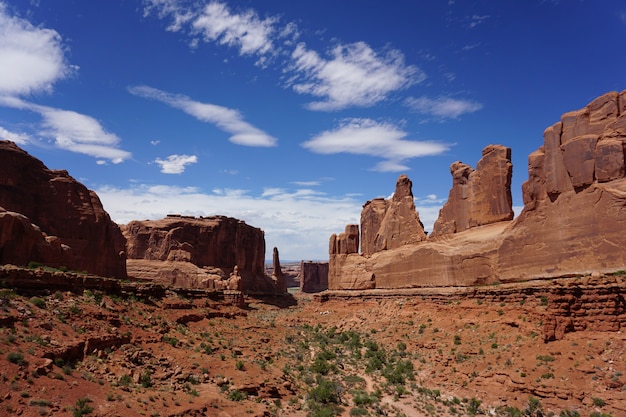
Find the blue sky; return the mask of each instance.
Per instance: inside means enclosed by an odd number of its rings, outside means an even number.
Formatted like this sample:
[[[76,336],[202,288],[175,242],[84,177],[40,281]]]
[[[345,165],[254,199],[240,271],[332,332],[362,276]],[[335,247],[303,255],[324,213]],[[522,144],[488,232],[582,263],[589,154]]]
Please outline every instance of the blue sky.
[[[521,183],[527,178],[527,156],[542,144],[542,132],[565,112],[580,108],[604,92],[626,89],[626,4],[621,0],[418,1],[414,0],[216,1],[148,0],[0,0],[0,138],[13,140],[52,169],[65,169],[98,194],[115,222],[161,218],[170,213],[201,216],[220,214],[238,218],[265,231],[268,260],[277,245],[283,260],[327,259],[329,236],[358,221],[363,203],[377,197],[389,197],[401,173],[412,178],[416,207],[429,231],[451,187],[450,164],[458,159],[475,167],[484,146],[494,143],[512,147],[514,168],[513,189],[514,206],[521,206]]]

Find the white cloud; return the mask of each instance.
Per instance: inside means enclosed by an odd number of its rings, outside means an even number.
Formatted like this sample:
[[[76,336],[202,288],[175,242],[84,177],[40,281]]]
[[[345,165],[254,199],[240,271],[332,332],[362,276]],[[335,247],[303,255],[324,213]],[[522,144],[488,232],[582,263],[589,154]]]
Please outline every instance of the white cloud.
[[[379,55],[366,43],[358,42],[351,44],[339,45],[330,50],[330,59],[324,59],[317,52],[307,49],[304,43],[300,43],[292,53],[293,63],[290,69],[296,72],[292,81],[292,88],[299,93],[322,97],[323,101],[312,102],[307,107],[312,110],[332,111],[354,106],[368,107],[385,99],[389,94],[424,80],[426,75],[417,67],[404,65],[404,56],[397,50],[390,50],[384,55]]]
[[[449,149],[450,145],[432,141],[417,141],[407,140],[407,133],[390,124],[376,122],[370,119],[351,119],[343,121],[339,127],[333,130],[323,132],[301,145],[314,153],[326,154],[347,153],[353,154],[375,156],[385,159],[373,169],[378,171],[393,172],[403,171],[409,169],[403,162],[411,158],[441,154]]]
[[[405,100],[405,104],[414,111],[432,116],[439,119],[455,119],[464,114],[472,113],[481,109],[483,104],[471,101],[455,99],[447,97],[442,97],[435,99],[424,97],[415,98],[411,97]]]
[[[279,17],[272,16],[261,19],[253,8],[234,13],[224,2],[213,1],[206,5],[194,4],[186,6],[176,0],[147,0],[146,14],[154,13],[160,18],[169,18],[173,21],[167,30],[186,33],[191,39],[190,44],[196,49],[200,37],[205,42],[236,48],[241,56],[257,56],[257,63],[265,67],[270,59],[284,59],[280,64],[289,78],[285,85],[300,94],[307,94],[322,99],[308,104],[310,110],[333,111],[353,106],[368,107],[385,99],[392,93],[424,80],[426,75],[417,67],[405,64],[403,53],[392,49],[379,53],[363,42],[336,45],[325,57],[306,47],[304,43],[295,44],[300,35],[297,25],[292,22],[281,25]]]
[[[207,42],[216,42],[220,44],[238,48],[241,55],[255,54],[262,55],[270,52],[273,48],[272,36],[277,19],[272,17],[261,20],[256,13],[250,9],[238,14],[231,13],[228,7],[223,3],[213,1],[204,7],[201,13],[193,21],[192,25],[195,30],[201,33]]]
[[[321,193],[303,189],[291,191],[275,188],[264,189],[263,195],[256,196],[247,190],[216,189],[206,194],[194,188],[182,188],[178,187],[137,185],[131,188],[100,187],[95,189],[105,208],[115,222],[122,224],[135,219],[160,219],[171,213],[196,216],[224,215],[243,220],[248,224],[264,230],[266,242],[266,257],[271,258],[271,248],[278,246],[282,260],[320,259],[328,259],[328,242],[331,234],[342,232],[347,224],[359,222],[362,205],[362,201],[346,197],[330,197]]]
[[[38,105],[13,97],[0,96],[0,105],[35,112],[41,115],[43,119],[41,129],[38,133],[41,137],[52,139],[57,147],[73,152],[89,155],[97,158],[106,159],[116,164],[122,162],[132,156],[129,152],[117,148],[121,140],[115,134],[107,132],[96,119],[80,113]]]
[[[8,140],[16,143],[17,144],[28,144],[31,140],[29,136],[23,133],[15,133],[8,130],[0,126],[0,139],[4,140]]]
[[[322,185],[320,181],[293,181],[290,183],[299,186],[306,186],[310,187]]]
[[[292,22],[281,27],[277,26],[279,18],[275,16],[260,18],[254,9],[247,9],[240,12],[233,12],[226,3],[218,1],[212,1],[207,4],[196,3],[184,5],[180,2],[175,0],[147,0],[144,15],[155,13],[161,19],[170,18],[171,22],[167,29],[169,31],[186,33],[190,38],[190,47],[195,50],[201,40],[207,43],[215,43],[237,49],[240,56],[257,56],[257,64],[265,66],[268,60],[268,56],[275,55],[279,49],[276,41],[284,38],[287,45],[298,36],[297,28]]]
[[[36,27],[26,20],[8,14],[6,4],[0,2],[0,64],[0,94],[17,95],[28,94],[51,90],[53,83],[72,74],[72,69],[65,60],[61,36],[54,30],[40,27]]]
[[[164,160],[159,158],[157,158],[154,162],[161,166],[161,173],[172,174],[179,174],[183,173],[187,165],[192,164],[197,162],[197,157],[194,155],[178,155],[174,154],[169,156]]]
[[[268,147],[276,145],[277,139],[244,121],[242,115],[236,110],[212,104],[197,102],[184,95],[177,95],[169,93],[147,86],[129,87],[129,92],[137,96],[156,100],[164,103],[181,110],[201,121],[214,124],[225,132],[232,134],[229,140],[237,145]]]

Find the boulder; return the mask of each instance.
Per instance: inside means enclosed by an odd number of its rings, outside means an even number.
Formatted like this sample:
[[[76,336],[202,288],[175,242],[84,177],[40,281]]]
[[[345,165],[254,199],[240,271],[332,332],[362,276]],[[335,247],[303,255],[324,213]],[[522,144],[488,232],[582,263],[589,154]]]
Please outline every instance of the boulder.
[[[453,163],[450,168],[453,179],[453,184],[447,201],[440,211],[438,219],[435,223],[431,237],[440,236],[460,232],[472,228],[497,222],[511,220],[514,215],[512,208],[511,185],[512,172],[511,149],[501,145],[489,145],[482,151],[482,157],[475,170],[468,165],[458,161]]]
[[[19,240],[27,252],[16,253],[9,245],[17,244],[17,240],[5,241],[0,248],[2,254],[2,262],[22,264],[26,261],[42,262],[54,267],[64,266],[70,269],[84,271],[103,276],[122,278],[126,278],[125,249],[125,240],[119,228],[109,217],[96,194],[70,176],[67,171],[48,170],[43,163],[26,152],[10,141],[0,141],[0,204],[7,212],[18,213],[29,220],[13,218],[12,227],[24,227],[26,235]],[[50,247],[46,248],[36,236],[39,232]],[[13,233],[3,230],[8,226],[5,222],[0,234]],[[26,239],[34,239],[40,242],[26,243]],[[33,223],[34,232],[26,223]]]
[[[156,220],[133,221],[122,227],[127,241],[127,251],[130,265],[133,260],[142,260],[166,262],[160,270],[160,280],[166,275],[163,268],[177,268],[177,282],[197,283],[206,282],[198,285],[202,288],[216,285],[218,289],[221,285],[216,279],[213,285],[207,282],[219,275],[234,282],[226,285],[229,289],[241,289],[246,292],[275,293],[277,288],[271,278],[266,276],[264,272],[265,241],[263,231],[235,218],[223,216],[197,217],[176,215],[169,215],[165,218]],[[182,267],[184,262],[206,270],[207,273],[194,272],[198,269],[190,266]],[[192,276],[186,278],[182,276],[185,270],[192,271]],[[215,268],[222,271],[218,274],[210,270]],[[149,278],[145,273],[143,278]]]

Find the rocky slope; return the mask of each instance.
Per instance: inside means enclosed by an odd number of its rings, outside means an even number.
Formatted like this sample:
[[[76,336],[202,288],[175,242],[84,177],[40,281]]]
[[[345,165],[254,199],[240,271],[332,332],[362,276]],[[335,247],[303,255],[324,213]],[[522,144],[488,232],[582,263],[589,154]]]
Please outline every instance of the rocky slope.
[[[483,414],[495,416],[541,415],[620,416],[626,414],[626,337],[614,329],[614,323],[624,320],[624,304],[618,290],[624,287],[624,274],[488,286],[472,289],[435,288],[407,290],[406,295],[378,290],[358,294],[351,290],[322,303],[304,294],[296,294],[297,305],[287,296],[260,299],[249,297],[243,309],[212,297],[215,293],[203,291],[148,291],[144,284],[125,283],[124,291],[118,292],[87,276],[78,279],[88,288],[58,289],[49,284],[25,289],[0,288],[0,415],[43,416],[47,415],[140,416],[291,416],[324,415],[451,416]],[[54,273],[0,269],[0,281],[23,274],[39,274],[41,280],[54,279]],[[572,320],[560,333],[551,318]]]
[[[12,142],[0,141],[0,233],[0,260],[4,263],[26,264],[31,261],[41,262],[56,267],[65,267],[73,270],[86,271],[103,276],[126,278],[125,249],[125,240],[119,228],[105,211],[97,195],[69,175],[67,171],[48,170],[42,162],[28,154]]]
[[[402,244],[392,247],[362,245],[361,254],[353,246],[338,244],[344,241],[359,242],[359,225],[349,225],[340,236],[331,236],[329,254],[329,290],[358,290],[378,288],[406,288],[428,286],[467,286],[586,274],[593,272],[611,272],[626,268],[626,206],[626,186],[624,152],[626,137],[626,91],[607,93],[580,110],[564,114],[559,122],[544,132],[544,145],[529,156],[529,179],[523,184],[524,208],[519,217],[511,221],[510,178],[510,156],[507,148],[492,145],[486,148],[476,171],[458,162],[451,167],[453,183],[450,199],[442,210],[433,235],[424,241],[421,231],[414,236],[414,243],[405,238]],[[388,202],[374,200],[363,207],[361,239],[369,243],[380,216],[371,212],[383,213]],[[377,241],[394,241],[398,235],[397,230],[378,228]],[[398,212],[410,213],[412,202],[407,200]],[[399,184],[407,181],[401,176],[395,193],[408,194]]]

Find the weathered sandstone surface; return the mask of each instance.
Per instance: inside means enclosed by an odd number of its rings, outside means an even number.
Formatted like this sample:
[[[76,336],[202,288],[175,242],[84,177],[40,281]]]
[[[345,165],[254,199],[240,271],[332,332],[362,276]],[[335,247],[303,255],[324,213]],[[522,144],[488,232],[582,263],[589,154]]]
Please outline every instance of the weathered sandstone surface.
[[[607,93],[580,110],[564,114],[560,121],[544,131],[544,144],[529,156],[528,179],[523,186],[524,208],[518,219],[510,220],[510,156],[508,148],[491,145],[486,148],[476,170],[458,163],[452,165],[453,185],[449,200],[441,211],[436,232],[425,241],[419,232],[414,240],[395,246],[377,246],[376,242],[394,242],[394,228],[382,228],[382,219],[389,211],[390,201],[375,200],[364,206],[362,221],[361,254],[349,242],[359,242],[358,225],[349,225],[344,233],[330,238],[329,257],[329,290],[343,290],[390,289],[435,286],[467,286],[589,274],[593,272],[612,272],[626,268],[626,190],[624,147],[626,140],[626,91]],[[379,230],[374,240],[372,229]]]
[[[314,293],[323,291],[328,289],[328,270],[329,264],[325,262],[302,261],[300,269],[300,291],[307,293]]]
[[[453,179],[453,185],[447,201],[440,212],[439,217],[435,223],[431,237],[460,232],[475,227],[513,219],[514,215],[512,208],[511,183],[512,174],[511,149],[500,145],[490,145],[485,148],[475,170],[468,165],[458,161],[453,163],[450,168]]]
[[[277,292],[276,284],[264,272],[265,241],[263,231],[237,219],[223,216],[199,217],[170,215],[163,219],[157,220],[133,221],[123,227],[123,232],[127,239],[127,249],[128,257],[127,266],[129,275],[139,278],[156,280],[161,283],[193,288],[223,289],[270,293]]]
[[[63,266],[73,270],[87,271],[101,276],[126,278],[125,251],[125,240],[119,228],[105,211],[97,195],[69,175],[67,171],[50,170],[40,161],[9,141],[0,141],[0,208],[0,262],[23,264],[34,261],[57,267]]]

